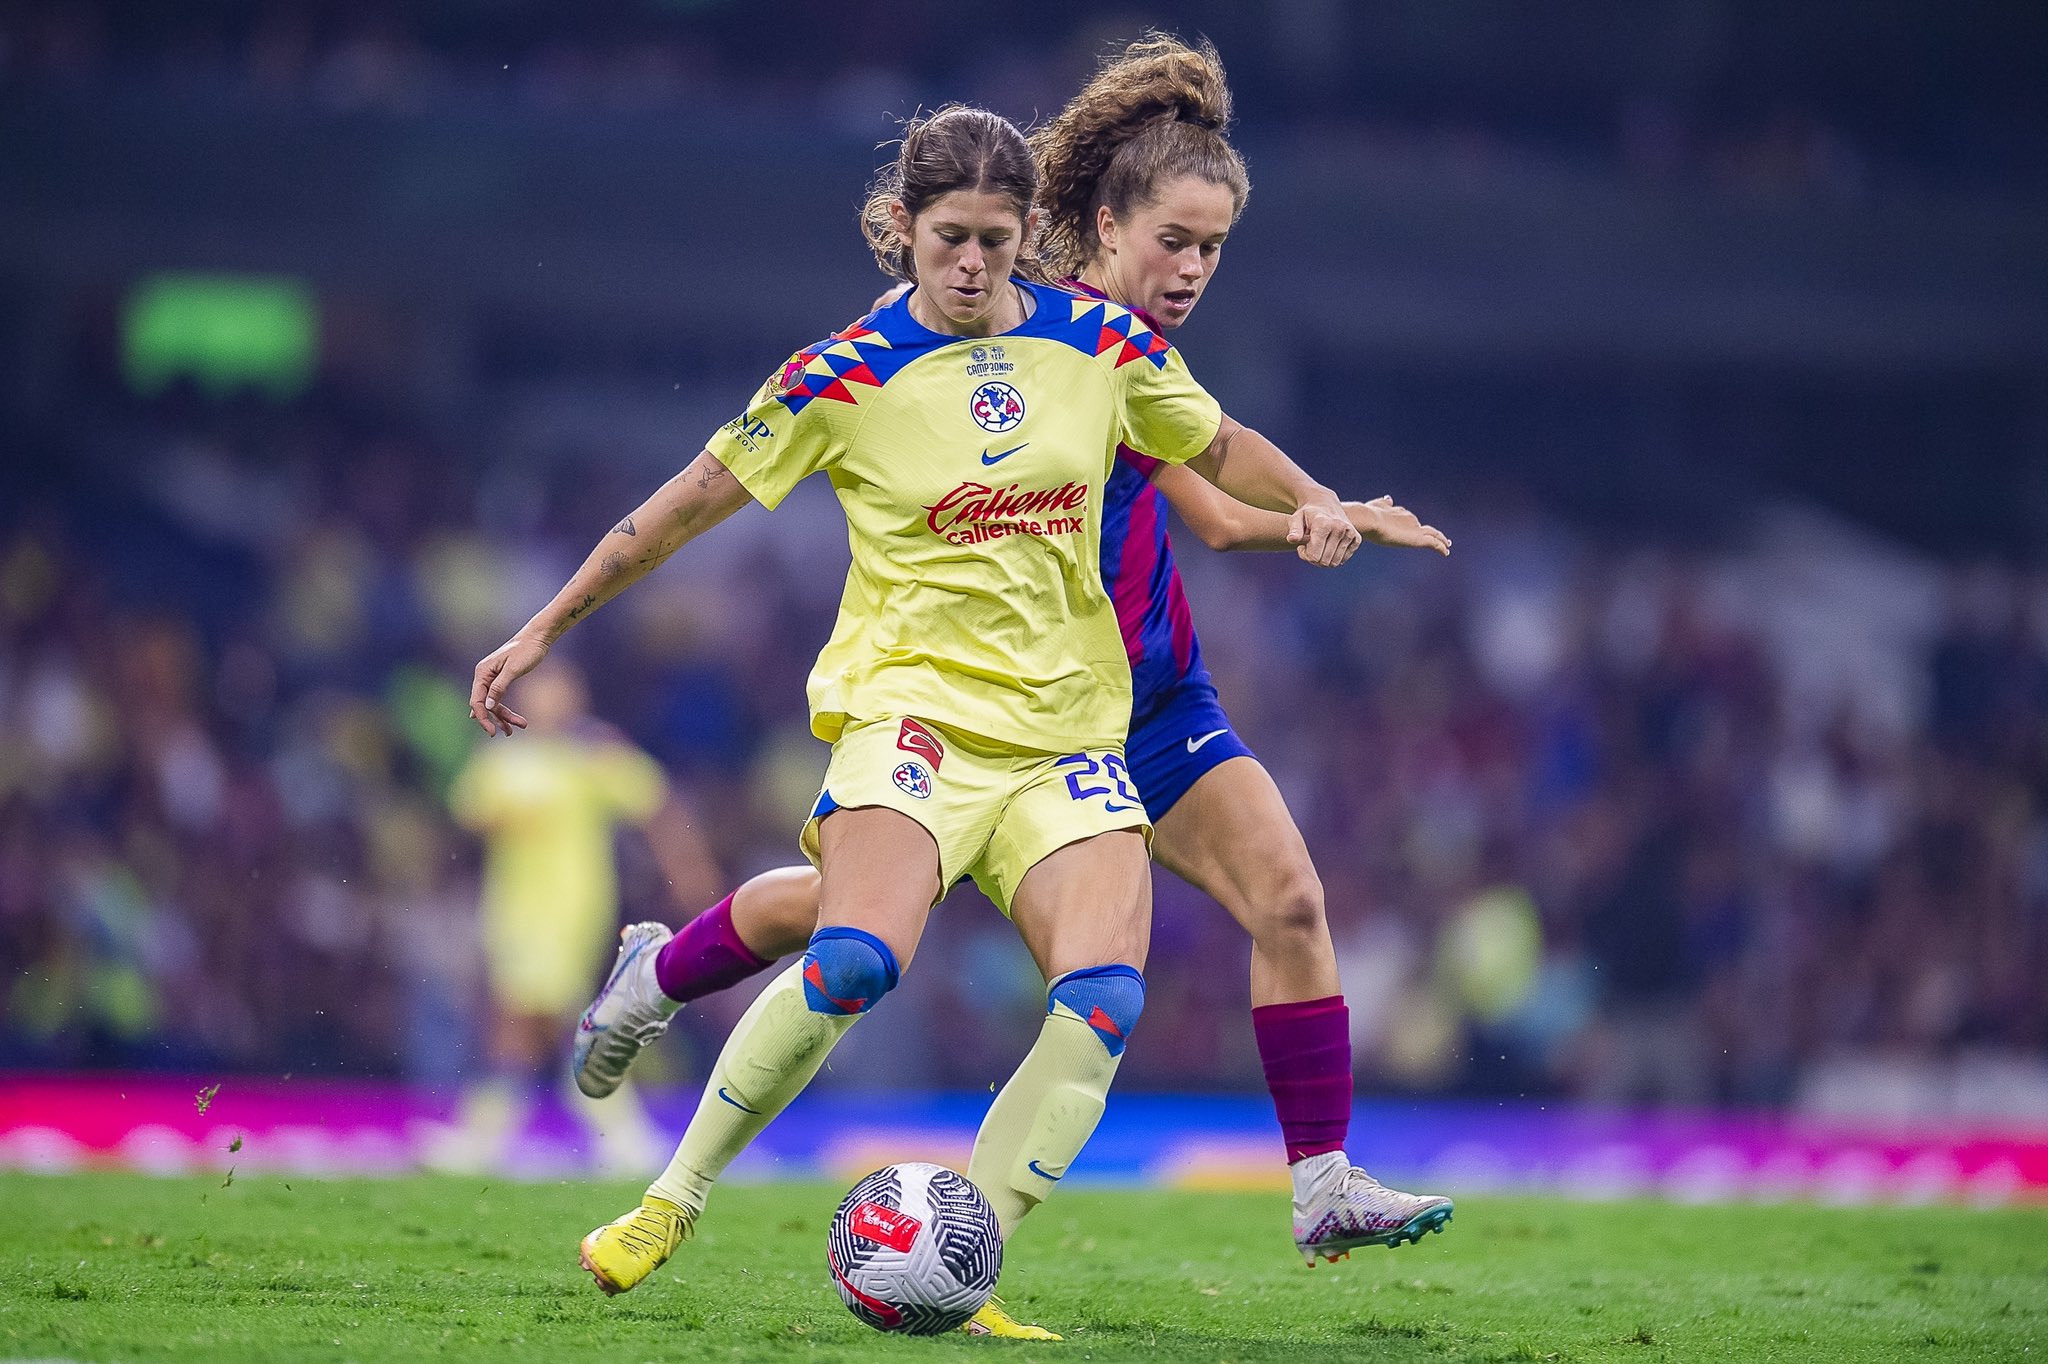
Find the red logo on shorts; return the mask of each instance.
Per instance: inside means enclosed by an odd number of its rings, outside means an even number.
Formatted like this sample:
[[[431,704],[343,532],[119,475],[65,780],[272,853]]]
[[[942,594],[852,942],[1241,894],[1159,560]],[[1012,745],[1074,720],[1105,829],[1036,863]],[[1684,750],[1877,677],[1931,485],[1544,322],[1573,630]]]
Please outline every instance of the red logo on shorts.
[[[864,1200],[854,1208],[848,1224],[851,1234],[901,1252],[909,1251],[922,1224],[920,1220],[901,1211],[870,1200]]]
[[[943,746],[935,735],[921,723],[913,719],[906,718],[901,721],[897,746],[901,750],[926,757],[934,772],[940,768],[943,756]]]

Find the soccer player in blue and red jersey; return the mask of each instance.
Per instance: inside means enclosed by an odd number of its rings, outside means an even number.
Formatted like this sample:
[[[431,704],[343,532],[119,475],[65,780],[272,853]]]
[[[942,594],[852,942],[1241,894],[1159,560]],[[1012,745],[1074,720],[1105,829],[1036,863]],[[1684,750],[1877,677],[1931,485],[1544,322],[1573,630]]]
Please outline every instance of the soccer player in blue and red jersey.
[[[1389,1189],[1352,1164],[1345,1152],[1353,1090],[1348,1021],[1319,880],[1277,786],[1231,725],[1205,667],[1165,529],[1166,502],[1213,548],[1280,548],[1290,544],[1286,517],[1244,506],[1207,483],[1126,448],[1110,481],[1102,566],[1133,670],[1134,707],[1126,754],[1155,824],[1154,858],[1222,903],[1252,936],[1251,990],[1255,1036],[1282,1130],[1294,1188],[1294,1238],[1310,1265],[1370,1244],[1398,1245],[1448,1221],[1451,1201]],[[1121,303],[1168,331],[1184,323],[1205,290],[1250,189],[1242,160],[1224,137],[1231,100],[1215,51],[1155,34],[1113,58],[1033,141],[1042,176],[1040,256],[1075,289]],[[1368,541],[1449,552],[1449,539],[1385,499],[1346,507]]]
[[[1238,502],[1199,476],[1123,447],[1107,487],[1100,565],[1130,660],[1134,699],[1127,753],[1135,783],[1156,823],[1155,858],[1221,902],[1251,934],[1254,1026],[1294,1177],[1294,1239],[1310,1264],[1371,1244],[1398,1245],[1448,1221],[1451,1201],[1390,1190],[1350,1163],[1344,1151],[1353,1089],[1348,1024],[1318,878],[1276,785],[1233,729],[1209,678],[1167,537],[1166,503],[1212,548],[1299,549],[1300,527],[1287,516]],[[1214,50],[1153,36],[1115,57],[1033,142],[1043,177],[1041,257],[1066,288],[1125,305],[1163,332],[1184,323],[1209,281],[1249,189],[1242,161],[1223,136],[1230,99]],[[637,1000],[608,986],[585,1019],[602,1030],[579,1038],[578,1082],[591,1094],[609,1093],[643,1043],[658,1034],[676,1003],[724,988],[801,946],[815,921],[816,877],[805,867],[759,875],[673,935],[651,923],[627,929],[620,956],[658,945],[653,989]],[[1384,498],[1343,505],[1364,539],[1448,553],[1448,539]],[[990,1308],[977,1321],[1000,1335],[1045,1335]]]

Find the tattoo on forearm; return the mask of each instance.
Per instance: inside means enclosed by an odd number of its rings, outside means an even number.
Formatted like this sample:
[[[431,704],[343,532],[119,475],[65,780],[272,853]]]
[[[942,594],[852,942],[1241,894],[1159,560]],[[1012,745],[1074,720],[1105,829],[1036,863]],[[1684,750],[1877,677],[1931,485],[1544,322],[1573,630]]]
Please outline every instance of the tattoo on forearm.
[[[626,556],[623,551],[614,551],[601,560],[600,571],[602,577],[607,580],[615,578],[623,572],[626,562]]]
[[[594,595],[586,593],[578,604],[571,607],[567,613],[567,620],[572,622],[576,620],[595,606],[598,601]]]
[[[614,533],[622,533],[630,537],[635,536],[637,533],[633,517],[629,515],[613,528]]]

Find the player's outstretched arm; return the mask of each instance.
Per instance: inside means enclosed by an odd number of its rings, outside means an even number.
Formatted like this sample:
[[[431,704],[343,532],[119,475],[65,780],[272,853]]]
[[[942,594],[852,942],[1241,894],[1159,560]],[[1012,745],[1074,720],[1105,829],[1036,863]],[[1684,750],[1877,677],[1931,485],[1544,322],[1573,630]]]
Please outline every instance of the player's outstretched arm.
[[[752,498],[722,462],[706,451],[658,490],[602,538],[567,584],[504,644],[477,664],[470,699],[470,714],[488,735],[508,734],[527,725],[526,718],[502,705],[502,696],[511,683],[538,665],[551,647],[574,624],[657,567],[683,545],[739,510]]]
[[[1311,478],[1269,440],[1225,415],[1209,448],[1189,462],[1189,467],[1231,496],[1255,506],[1290,514],[1289,542],[1303,560],[1321,566],[1334,566],[1347,560],[1361,542],[1360,532],[1346,515],[1336,494]]]
[[[1422,523],[1414,513],[1394,503],[1390,495],[1384,495],[1367,503],[1344,502],[1345,511],[1365,541],[1388,547],[1429,549],[1448,557],[1453,543],[1444,533],[1432,526]]]
[[[1290,539],[1291,522],[1288,516],[1245,504],[1184,467],[1160,465],[1151,478],[1185,524],[1210,548],[1223,551],[1282,551],[1297,547]],[[1422,525],[1412,512],[1393,503],[1390,495],[1368,503],[1345,501],[1340,506],[1364,541],[1391,547],[1427,548],[1447,555],[1451,541],[1433,527]]]

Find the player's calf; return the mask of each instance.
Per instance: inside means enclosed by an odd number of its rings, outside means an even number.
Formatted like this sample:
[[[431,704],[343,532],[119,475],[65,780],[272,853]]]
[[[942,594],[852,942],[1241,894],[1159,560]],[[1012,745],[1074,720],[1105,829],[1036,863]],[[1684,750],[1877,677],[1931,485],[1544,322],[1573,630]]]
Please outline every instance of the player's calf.
[[[995,1208],[1006,1238],[1024,1215],[1049,1195],[1094,1131],[1129,1036],[1143,1009],[1144,977],[1132,966],[1117,964],[1080,969],[1055,978],[1048,990],[1047,1018],[1036,1043],[992,1105],[978,1135],[967,1172]]]

